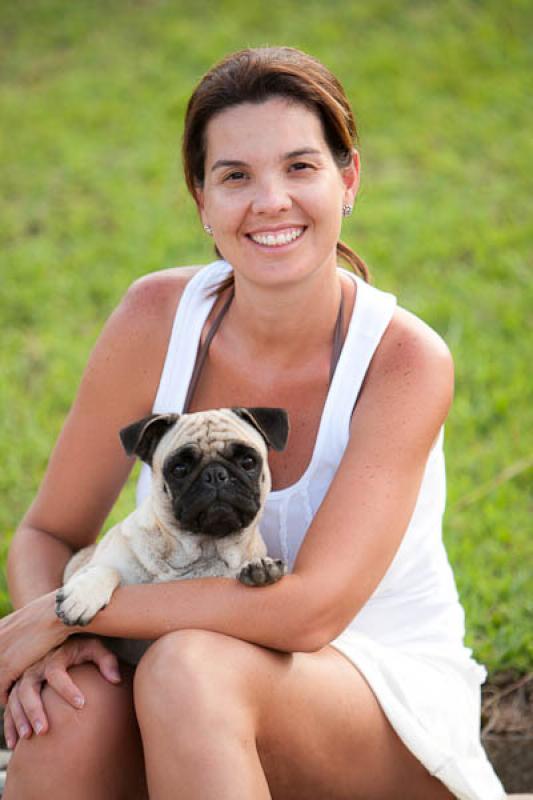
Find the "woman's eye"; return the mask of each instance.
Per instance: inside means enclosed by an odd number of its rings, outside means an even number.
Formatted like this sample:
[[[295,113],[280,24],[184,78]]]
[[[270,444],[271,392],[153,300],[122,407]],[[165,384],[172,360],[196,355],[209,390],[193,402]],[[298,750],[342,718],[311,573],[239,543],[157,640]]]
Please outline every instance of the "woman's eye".
[[[296,171],[304,171],[308,169],[311,169],[312,167],[311,165],[305,162],[296,162],[291,165],[291,170]]]
[[[250,471],[254,469],[256,465],[256,459],[251,456],[245,456],[240,462],[243,469],[247,471]]]
[[[245,173],[241,171],[235,171],[231,173],[230,173],[224,177],[224,182],[234,182],[242,180],[246,177]]]

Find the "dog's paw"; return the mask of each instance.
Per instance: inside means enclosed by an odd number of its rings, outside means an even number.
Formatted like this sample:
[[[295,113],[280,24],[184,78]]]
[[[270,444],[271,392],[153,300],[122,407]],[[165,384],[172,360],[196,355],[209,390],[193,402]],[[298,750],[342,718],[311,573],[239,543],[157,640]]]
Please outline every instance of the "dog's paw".
[[[85,597],[83,591],[79,591],[78,587],[67,585],[56,592],[56,614],[61,621],[66,625],[71,626],[84,626],[90,623],[98,611],[105,607],[106,603],[102,604],[96,604]]]
[[[262,586],[275,583],[283,577],[286,573],[286,566],[283,560],[266,557],[254,559],[246,563],[242,568],[238,576],[238,580],[242,583],[249,586]]]
[[[118,574],[113,569],[94,567],[76,574],[61,588],[56,592],[56,614],[63,623],[70,626],[84,626],[91,622],[95,615],[107,605],[114,590],[120,581]]]

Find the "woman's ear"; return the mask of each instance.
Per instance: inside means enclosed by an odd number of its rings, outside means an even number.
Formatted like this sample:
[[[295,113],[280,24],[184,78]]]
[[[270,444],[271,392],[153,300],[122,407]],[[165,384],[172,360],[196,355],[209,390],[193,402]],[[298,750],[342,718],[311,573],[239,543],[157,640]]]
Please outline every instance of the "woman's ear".
[[[202,224],[204,224],[208,221],[203,217],[205,216],[204,207],[204,194],[203,189],[199,184],[195,188],[195,197],[196,203],[201,220]]]
[[[359,154],[357,150],[353,148],[352,157],[350,164],[342,169],[342,177],[345,188],[345,197],[344,199],[347,204],[353,205],[359,186],[360,178],[360,171],[361,167]]]

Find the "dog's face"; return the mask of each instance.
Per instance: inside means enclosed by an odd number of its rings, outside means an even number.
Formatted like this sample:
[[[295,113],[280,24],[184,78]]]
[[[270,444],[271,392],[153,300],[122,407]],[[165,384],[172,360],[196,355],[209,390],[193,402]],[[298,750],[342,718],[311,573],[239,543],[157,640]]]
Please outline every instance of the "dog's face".
[[[272,485],[268,465],[268,446],[283,450],[288,436],[287,414],[282,409],[220,409],[181,415],[153,415],[125,428],[120,434],[127,453],[137,454],[152,467],[152,497],[159,513],[180,530],[219,538],[238,533],[253,524],[261,510]]]

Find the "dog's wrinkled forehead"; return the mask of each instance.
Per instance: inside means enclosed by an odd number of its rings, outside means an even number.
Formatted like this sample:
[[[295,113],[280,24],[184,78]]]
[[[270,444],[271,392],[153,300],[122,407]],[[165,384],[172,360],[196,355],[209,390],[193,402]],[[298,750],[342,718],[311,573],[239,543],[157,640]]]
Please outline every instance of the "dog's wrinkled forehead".
[[[264,439],[256,429],[229,409],[221,409],[181,415],[175,426],[165,435],[156,451],[155,460],[161,463],[170,453],[187,444],[196,444],[208,458],[222,454],[229,444],[236,441],[245,441],[258,450],[267,459],[267,449]]]

